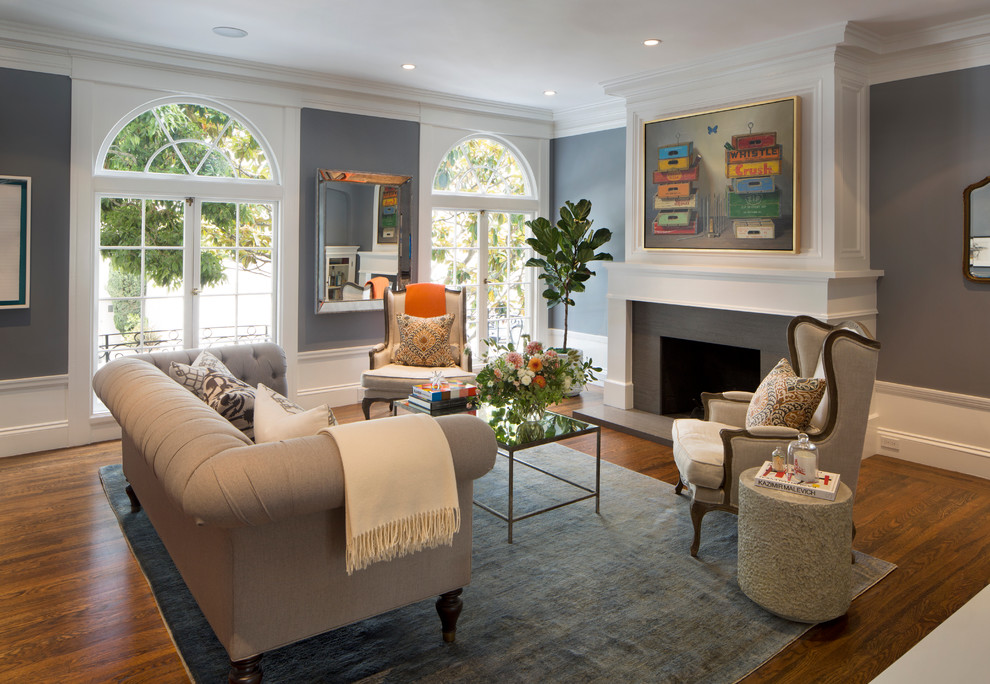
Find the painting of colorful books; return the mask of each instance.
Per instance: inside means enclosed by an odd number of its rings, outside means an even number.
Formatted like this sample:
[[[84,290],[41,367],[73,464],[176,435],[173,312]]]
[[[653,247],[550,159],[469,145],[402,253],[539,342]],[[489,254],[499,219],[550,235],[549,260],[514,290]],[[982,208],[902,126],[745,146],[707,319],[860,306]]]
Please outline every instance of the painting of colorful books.
[[[643,246],[647,249],[736,250],[796,253],[799,249],[800,99],[793,97],[652,121],[644,123]]]

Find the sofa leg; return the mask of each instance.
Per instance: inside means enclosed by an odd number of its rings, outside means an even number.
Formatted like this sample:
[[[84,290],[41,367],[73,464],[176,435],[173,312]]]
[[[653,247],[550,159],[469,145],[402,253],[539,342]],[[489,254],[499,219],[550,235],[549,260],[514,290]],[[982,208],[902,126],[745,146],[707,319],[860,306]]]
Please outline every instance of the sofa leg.
[[[129,499],[131,504],[132,512],[138,512],[141,508],[141,504],[138,498],[131,485],[132,484],[128,484],[125,489],[125,491]]]
[[[260,684],[262,680],[261,654],[236,661],[231,660],[231,668],[228,677],[229,684]]]
[[[463,606],[463,602],[460,596],[464,589],[460,588],[441,595],[436,602],[436,609],[439,615],[442,626],[442,634],[444,642],[455,642],[456,624]]]
[[[679,475],[678,480],[675,486],[675,494],[680,495],[684,488],[684,482]]]
[[[366,420],[370,420],[370,408],[374,401],[373,399],[367,398],[362,399],[362,409],[365,419]]]

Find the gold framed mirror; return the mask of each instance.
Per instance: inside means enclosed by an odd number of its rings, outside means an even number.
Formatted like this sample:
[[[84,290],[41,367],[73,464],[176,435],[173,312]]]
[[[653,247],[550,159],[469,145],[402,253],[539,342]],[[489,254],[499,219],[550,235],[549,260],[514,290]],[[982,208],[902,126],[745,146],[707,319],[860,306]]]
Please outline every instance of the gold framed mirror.
[[[967,279],[978,282],[990,282],[990,176],[967,187],[964,192],[964,236],[963,273]]]

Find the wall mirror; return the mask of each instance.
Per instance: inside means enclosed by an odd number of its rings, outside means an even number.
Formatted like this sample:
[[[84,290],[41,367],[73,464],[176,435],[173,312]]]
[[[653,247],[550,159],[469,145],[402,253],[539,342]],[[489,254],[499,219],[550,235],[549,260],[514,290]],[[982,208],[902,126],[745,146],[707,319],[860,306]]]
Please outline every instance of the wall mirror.
[[[970,280],[982,282],[990,282],[990,175],[982,180],[967,187],[964,193],[964,247],[963,270],[965,276]]]
[[[411,232],[409,227],[410,185],[411,176],[324,169],[317,171],[317,313],[333,313],[382,309],[385,289],[400,289],[409,282],[411,271]]]

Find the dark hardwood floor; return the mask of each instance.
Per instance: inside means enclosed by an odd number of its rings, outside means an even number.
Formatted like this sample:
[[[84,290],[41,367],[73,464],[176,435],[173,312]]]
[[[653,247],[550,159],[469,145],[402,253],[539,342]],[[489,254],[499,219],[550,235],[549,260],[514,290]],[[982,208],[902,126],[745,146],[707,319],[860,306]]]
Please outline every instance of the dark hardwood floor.
[[[188,680],[141,573],[102,494],[97,468],[119,460],[119,442],[104,443],[0,460],[0,682],[180,682]],[[857,528],[855,548],[898,565],[898,569],[853,603],[847,616],[812,628],[807,634],[743,681],[748,682],[868,682],[990,582],[990,482],[877,455],[863,462],[854,516]],[[601,440],[604,459],[672,484],[678,479],[670,448],[606,429]],[[564,412],[602,400],[600,392],[590,391],[561,405]],[[334,409],[342,422],[361,419],[359,405]],[[567,445],[594,454],[594,437],[570,440]],[[689,539],[675,549],[657,549],[658,553],[688,553]]]

